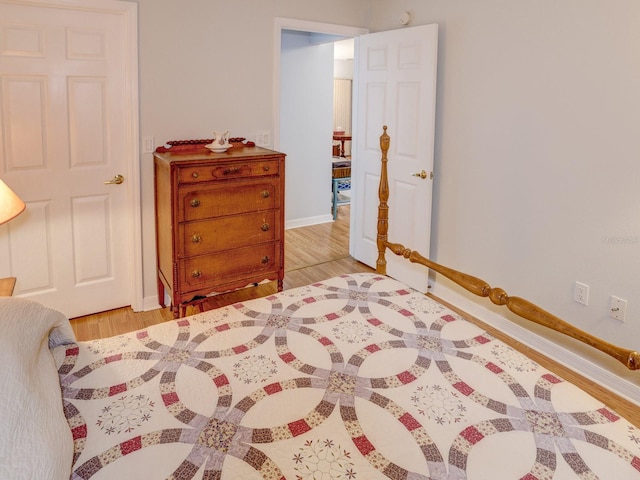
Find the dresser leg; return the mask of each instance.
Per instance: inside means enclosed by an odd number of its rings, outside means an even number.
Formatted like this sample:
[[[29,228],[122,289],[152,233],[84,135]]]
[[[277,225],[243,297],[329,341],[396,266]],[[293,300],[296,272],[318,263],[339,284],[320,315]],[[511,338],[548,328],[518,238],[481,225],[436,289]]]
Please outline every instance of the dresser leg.
[[[278,279],[277,282],[277,288],[278,292],[284,291],[283,290],[283,279]]]

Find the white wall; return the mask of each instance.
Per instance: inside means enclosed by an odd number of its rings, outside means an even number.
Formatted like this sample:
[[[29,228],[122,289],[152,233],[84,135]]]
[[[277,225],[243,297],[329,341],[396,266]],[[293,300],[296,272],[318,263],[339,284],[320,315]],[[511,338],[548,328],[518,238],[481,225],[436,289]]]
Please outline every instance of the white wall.
[[[140,137],[153,136],[158,145],[170,140],[209,138],[213,130],[229,129],[232,136],[241,136],[253,140],[258,130],[274,130],[274,44],[275,18],[282,17],[367,28],[370,18],[370,0],[325,0],[318,2],[291,0],[187,0],[138,0],[139,7],[140,107]],[[144,154],[141,159],[143,226],[144,293],[148,303],[153,301],[156,291],[152,154]]]
[[[280,78],[280,150],[287,153],[285,206],[287,227],[305,225],[330,221],[331,161],[333,110],[333,42],[316,44],[309,33],[296,31],[283,31],[281,43]]]
[[[513,295],[524,296],[598,336],[631,348],[640,349],[640,124],[640,3],[635,0],[542,0],[523,2],[500,0],[373,0],[372,31],[402,28],[397,20],[404,10],[412,13],[413,24],[438,23],[440,31],[437,100],[435,171],[431,257],[442,263],[480,276]],[[608,300],[612,294],[629,300],[626,324],[608,318]],[[571,300],[576,279],[591,286],[588,307]]]

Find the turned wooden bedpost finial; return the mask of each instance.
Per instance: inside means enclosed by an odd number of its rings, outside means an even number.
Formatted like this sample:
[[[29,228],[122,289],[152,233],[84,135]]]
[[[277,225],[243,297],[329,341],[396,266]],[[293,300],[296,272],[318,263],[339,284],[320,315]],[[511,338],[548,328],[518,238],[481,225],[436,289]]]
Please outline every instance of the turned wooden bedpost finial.
[[[386,275],[386,262],[385,255],[386,243],[388,239],[388,206],[387,202],[389,197],[389,190],[387,170],[387,155],[390,143],[390,138],[387,132],[387,126],[383,125],[383,133],[380,138],[380,146],[382,153],[381,161],[382,163],[378,195],[379,197],[378,217],[377,228],[377,238],[378,258],[376,264],[376,272],[381,274]]]
[[[636,351],[633,351],[629,353],[629,354],[626,365],[628,369],[633,370],[640,370],[640,353]]]

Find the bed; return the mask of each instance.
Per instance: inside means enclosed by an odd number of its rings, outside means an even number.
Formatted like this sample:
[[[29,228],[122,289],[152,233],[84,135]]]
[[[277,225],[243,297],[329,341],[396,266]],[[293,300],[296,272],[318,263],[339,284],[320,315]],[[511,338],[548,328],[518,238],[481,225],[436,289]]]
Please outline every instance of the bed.
[[[0,299],[0,333],[3,389],[0,419],[0,478],[25,479],[360,479],[640,479],[640,429],[589,394],[514,349],[443,304],[384,275],[386,249],[427,266],[470,289],[535,321],[575,336],[636,370],[639,355],[592,338],[522,299],[512,297],[478,279],[443,267],[388,239],[386,167],[389,137],[381,137],[382,157],[377,272],[351,274],[175,320],[124,335],[88,342],[76,342],[67,319],[60,313],[23,298]]]

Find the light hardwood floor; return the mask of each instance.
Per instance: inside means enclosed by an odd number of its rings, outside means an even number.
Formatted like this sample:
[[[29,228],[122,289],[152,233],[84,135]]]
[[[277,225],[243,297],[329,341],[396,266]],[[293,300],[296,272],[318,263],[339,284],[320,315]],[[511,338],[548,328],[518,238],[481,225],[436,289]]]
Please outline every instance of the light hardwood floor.
[[[369,267],[349,257],[349,227],[350,205],[339,206],[338,219],[334,222],[287,230],[285,234],[285,271],[284,288],[289,289],[347,273],[374,271]],[[147,327],[173,318],[169,308],[160,309],[144,312],[134,312],[128,307],[72,319],[71,324],[78,340],[90,340],[108,337]],[[268,295],[277,292],[275,281],[253,287],[211,297],[207,299],[205,309],[215,308],[237,302]],[[187,314],[198,312],[195,308],[188,307]]]

